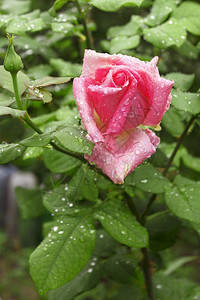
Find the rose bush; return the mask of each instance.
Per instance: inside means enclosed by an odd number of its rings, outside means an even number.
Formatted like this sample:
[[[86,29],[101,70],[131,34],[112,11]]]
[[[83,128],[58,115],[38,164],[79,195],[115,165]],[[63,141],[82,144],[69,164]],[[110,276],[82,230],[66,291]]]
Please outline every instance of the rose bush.
[[[95,143],[95,145],[91,156],[86,155],[87,159],[95,164],[116,183],[123,183],[124,179],[132,170],[155,152],[160,140],[150,129],[142,129],[139,125],[151,126],[155,126],[159,124],[165,111],[168,109],[172,98],[170,92],[174,82],[160,77],[157,66],[158,57],[154,57],[150,62],[145,62],[133,57],[119,54],[117,55],[101,54],[91,50],[86,50],[85,52],[82,75],[78,78],[74,78],[73,88],[74,94],[83,123],[88,133],[88,138]]]

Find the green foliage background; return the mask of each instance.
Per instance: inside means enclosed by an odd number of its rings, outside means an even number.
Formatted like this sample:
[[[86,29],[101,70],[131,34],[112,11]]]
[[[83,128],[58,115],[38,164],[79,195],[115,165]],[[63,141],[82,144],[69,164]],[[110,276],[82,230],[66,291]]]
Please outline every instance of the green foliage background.
[[[16,51],[22,57],[24,69],[18,73],[18,84],[24,110],[20,110],[16,103],[11,75],[0,65],[0,164],[12,163],[25,172],[30,170],[36,174],[39,184],[34,190],[16,188],[16,195],[21,214],[22,227],[28,224],[27,232],[31,232],[31,226],[41,232],[30,241],[28,246],[33,247],[41,242],[30,256],[30,273],[41,296],[34,294],[33,299],[67,300],[100,299],[138,299],[200,299],[200,290],[198,274],[199,261],[200,205],[199,199],[200,189],[200,144],[199,133],[200,95],[199,91],[200,73],[199,51],[200,47],[200,5],[197,1],[165,0],[117,0],[85,0],[75,1],[59,0],[55,1],[4,0],[0,1],[0,56],[2,65],[8,43],[6,33],[16,35],[14,42]],[[72,92],[72,83],[69,79],[80,75],[83,57],[85,48],[92,48],[99,52],[120,53],[137,57],[143,60],[149,60],[157,54],[160,58],[158,67],[162,76],[175,81],[172,93],[172,103],[161,123],[162,131],[158,132],[161,142],[155,154],[128,176],[122,186],[115,185],[98,173],[93,165],[92,170],[83,159],[83,154],[90,154],[94,145],[85,138],[86,133],[81,126],[81,121]],[[39,135],[19,120],[26,117],[26,108],[33,121],[43,133]],[[149,283],[143,272],[148,277],[148,272],[153,279],[153,284]],[[25,247],[23,234],[21,230],[20,244]],[[7,294],[5,287],[2,283],[3,297]],[[26,296],[20,295],[18,299],[27,299]],[[35,218],[35,223],[29,223],[31,218]],[[3,245],[2,254],[7,250]],[[20,254],[16,258],[28,256]],[[44,240],[41,236],[42,226]]]

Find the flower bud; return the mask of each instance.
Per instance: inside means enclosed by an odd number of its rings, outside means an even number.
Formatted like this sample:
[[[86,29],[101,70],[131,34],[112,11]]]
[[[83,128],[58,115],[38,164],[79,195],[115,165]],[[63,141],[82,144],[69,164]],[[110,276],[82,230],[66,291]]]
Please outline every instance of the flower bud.
[[[15,52],[13,42],[13,36],[10,36],[8,33],[7,35],[9,42],[8,49],[7,49],[4,61],[4,66],[5,70],[11,73],[11,74],[15,74],[20,70],[23,68],[23,64],[20,56]]]

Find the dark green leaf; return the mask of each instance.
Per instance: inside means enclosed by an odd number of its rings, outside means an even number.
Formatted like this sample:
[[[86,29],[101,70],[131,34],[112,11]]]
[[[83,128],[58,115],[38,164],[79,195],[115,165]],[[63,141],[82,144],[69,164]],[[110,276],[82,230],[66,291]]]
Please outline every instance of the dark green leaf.
[[[144,36],[145,40],[149,42],[155,46],[159,48],[163,48],[165,49],[171,46],[175,45],[179,47],[183,44],[186,38],[186,32],[181,22],[175,19],[170,19],[170,20],[161,25],[158,26],[150,29],[144,29]]]
[[[0,86],[8,90],[14,94],[14,92],[12,80],[11,74],[5,70],[3,66],[0,66]],[[18,83],[18,87],[20,95],[22,95],[27,88],[24,83],[31,80],[29,78],[26,74],[22,73],[24,72],[19,71],[17,75]]]
[[[63,217],[59,220],[58,225],[53,227],[51,231],[48,235],[38,247],[31,255],[30,260],[30,272],[35,283],[40,293],[42,294],[49,290],[55,289],[73,279],[85,266],[90,258],[94,248],[95,238],[95,231],[94,227],[89,219]]]
[[[174,182],[174,186],[170,188],[166,189],[165,196],[166,203],[169,209],[177,216],[195,223],[199,223],[199,216],[200,204],[199,200],[200,188],[200,184],[196,182],[178,175],[177,175]]]
[[[178,231],[179,226],[179,222],[177,218],[167,212],[160,212],[150,216],[147,220],[146,225],[146,227],[149,233],[149,238],[150,248],[151,248],[156,251],[160,251],[170,247],[176,242],[176,238]]]
[[[82,271],[73,279],[68,283],[61,287],[49,293],[49,300],[73,300],[75,296],[76,296],[85,291],[89,290],[93,288],[97,285],[104,273],[104,263],[100,261],[99,261],[97,257],[93,257]]]
[[[105,265],[105,270],[109,278],[120,283],[124,283],[127,284],[132,282],[134,277],[136,261],[131,257],[123,255],[114,255],[116,256],[111,256],[110,258],[106,260]]]
[[[176,81],[175,82],[173,86],[174,88],[179,89],[183,91],[188,91],[192,85],[194,80],[195,76],[194,74],[186,74],[175,72],[173,73],[167,73],[169,74],[165,75],[165,78],[172,80]]]
[[[172,136],[176,137],[181,135],[185,127],[184,122],[183,124],[181,113],[178,111],[177,111],[171,107],[164,115],[162,119],[161,126],[163,126]]]
[[[148,192],[157,193],[163,193],[165,189],[165,187],[169,186],[169,181],[154,167],[151,164],[147,163],[149,164],[144,164],[135,169],[135,171],[128,176],[125,181],[125,184],[133,186],[137,185],[136,186],[144,191]]]
[[[71,171],[75,169],[81,163],[77,159],[53,149],[44,149],[43,156],[44,162],[47,167],[51,172],[56,173],[63,173]]]
[[[42,204],[42,195],[40,190],[34,189],[35,190],[30,189],[26,189],[21,187],[17,187],[15,191],[16,191],[16,195],[18,204],[22,218],[25,220],[39,216],[42,213],[44,208]]]
[[[16,159],[20,156],[21,156],[25,149],[25,147],[17,144],[11,144],[4,143],[0,144],[0,164],[5,164],[10,162]]]
[[[107,232],[116,240],[121,243],[131,247],[135,247],[139,248],[146,247],[148,243],[148,235],[146,229],[139,224],[124,204],[116,199],[108,201],[101,204],[96,210],[94,214],[94,218],[98,219],[101,223]]]

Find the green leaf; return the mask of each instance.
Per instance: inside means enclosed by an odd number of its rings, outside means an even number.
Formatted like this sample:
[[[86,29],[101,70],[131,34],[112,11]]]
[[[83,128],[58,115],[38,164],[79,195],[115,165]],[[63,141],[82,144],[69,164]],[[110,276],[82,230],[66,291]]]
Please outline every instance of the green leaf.
[[[39,64],[41,65],[34,66],[29,68],[28,70],[28,74],[32,77],[38,79],[42,78],[48,75],[52,72],[52,70],[51,66],[50,66],[46,64]]]
[[[174,214],[179,217],[195,223],[199,223],[199,216],[200,204],[199,200],[200,188],[200,184],[188,179],[181,176],[182,175],[177,175],[174,182],[174,186],[170,188],[166,189],[165,196],[166,203],[168,207],[173,213]]]
[[[200,291],[196,292],[196,288],[198,288],[198,285],[191,281],[185,278],[174,278],[171,276],[164,276],[162,272],[155,272],[153,277],[155,288],[155,298],[158,299],[167,300],[171,300],[184,299],[191,300],[196,299],[193,297],[197,296],[199,299]]]
[[[156,251],[160,251],[170,247],[176,242],[176,239],[180,223],[177,218],[167,212],[160,212],[155,214],[154,214],[149,217],[148,218],[145,225],[148,231],[149,235],[149,240],[150,248]]]
[[[96,174],[86,166],[82,165],[82,166],[73,177],[70,181],[68,186],[76,191],[76,193],[74,196],[74,200],[79,200],[86,199],[90,201],[95,202],[97,201],[98,194],[98,190],[95,183],[95,178]]]
[[[189,32],[196,35],[200,35],[200,6],[198,3],[191,1],[186,1],[182,3],[181,4],[181,5],[173,11],[173,12],[172,16],[177,19],[180,19],[183,24]]]
[[[52,97],[51,93],[47,90],[43,88],[40,87],[36,88],[29,87],[29,93],[38,99],[43,101],[44,103],[48,103],[52,101]]]
[[[93,143],[86,138],[82,129],[74,126],[66,126],[62,129],[64,130],[57,131],[52,135],[68,150],[78,153],[84,153],[90,155],[91,155],[94,145]]]
[[[173,73],[169,73],[165,75],[165,78],[172,80],[176,81],[175,82],[173,86],[174,88],[179,89],[183,91],[188,91],[191,87],[194,81],[195,75],[193,74],[186,74],[175,72]]]
[[[50,64],[55,71],[60,75],[58,76],[65,76],[72,77],[72,78],[80,76],[82,68],[82,66],[78,64],[74,64],[70,62],[65,61],[62,59],[57,58],[54,58],[50,59]]]
[[[148,28],[144,29],[144,36],[145,40],[149,42],[155,46],[159,48],[163,48],[165,49],[171,46],[175,45],[179,47],[183,44],[186,38],[186,32],[181,22],[175,19],[170,19],[170,20],[159,26],[149,29]]]
[[[179,48],[175,47],[177,52],[186,57],[190,59],[194,60],[198,58],[199,51],[198,48],[197,48],[188,40],[186,40]]]
[[[20,156],[21,156],[25,149],[26,148],[22,146],[17,144],[11,144],[3,143],[1,144],[0,145],[0,164],[5,164],[10,162],[16,159]]]
[[[200,157],[196,157],[192,155],[187,152],[186,153],[186,154],[182,156],[182,160],[185,166],[197,172],[200,172]]]
[[[104,259],[105,257],[109,257],[117,252],[118,246],[117,248],[118,244],[104,229],[98,229],[96,233],[96,237],[94,253],[93,253],[95,256],[100,257]]]
[[[172,136],[177,137],[181,135],[185,127],[184,123],[182,120],[182,116],[180,112],[176,110],[171,107],[164,115],[162,119],[161,126],[163,126]]]
[[[128,209],[122,202],[116,199],[112,199],[114,200],[107,201],[99,205],[96,210],[94,214],[94,218],[99,220],[106,231],[117,241],[128,246],[133,247],[140,248],[148,246],[148,235],[146,229],[138,223]]]
[[[167,165],[168,159],[164,152],[162,151],[160,151],[162,150],[158,148],[154,154],[153,154],[149,160],[152,165],[153,163],[153,166],[158,167],[165,167]]]
[[[34,189],[35,190],[30,189],[26,189],[21,187],[17,187],[15,191],[16,193],[17,202],[19,207],[22,218],[22,219],[26,220],[32,218],[34,218],[38,216],[43,212],[44,208],[42,204],[42,195],[40,190]]]
[[[143,20],[141,17],[134,15],[130,18],[132,19],[126,24],[121,26],[116,26],[110,27],[107,33],[107,35],[110,39],[111,38],[122,36],[131,36],[135,35],[139,33],[143,26]]]
[[[145,23],[149,25],[150,26],[155,26],[160,24],[166,20],[169,15],[176,7],[176,1],[174,0],[155,0],[152,7],[150,14],[146,17]]]
[[[47,133],[43,134],[35,134],[30,137],[27,138],[21,141],[20,142],[21,145],[29,147],[42,147],[47,145],[51,141],[51,137],[50,134],[46,134]]]
[[[194,115],[199,113],[200,111],[200,94],[196,93],[184,93],[180,91],[176,90],[177,91],[172,90],[172,104],[177,110],[186,111],[191,113],[194,114]]]
[[[116,53],[118,53],[123,50],[132,49],[138,46],[140,42],[140,38],[139,35],[135,35],[135,36],[128,37],[124,36],[121,36],[113,38],[110,43],[110,52],[111,54]]]
[[[48,77],[41,78],[34,81],[31,81],[31,86],[33,86],[33,88],[38,87],[44,87],[52,85],[56,85],[66,83],[69,81],[70,81],[71,78],[67,77],[54,77],[46,76]]]
[[[86,218],[74,218],[64,217],[58,220],[58,225],[53,227],[49,234],[31,255],[30,260],[30,273],[38,289],[40,294],[42,294],[49,290],[55,289],[71,280],[84,268],[91,256],[95,242],[95,229],[91,222],[91,220]]]
[[[5,115],[11,115],[12,117],[19,118],[23,118],[26,112],[27,111],[24,111],[16,109],[10,108],[11,107],[0,106],[0,116]]]
[[[68,155],[60,152],[56,150],[52,149],[44,149],[43,156],[44,162],[46,166],[51,172],[56,173],[62,173],[69,172],[73,170],[78,166],[80,165],[80,164],[79,160]]]
[[[38,126],[40,126],[55,120],[56,118],[56,112],[50,112],[52,113],[44,114],[43,115],[33,118],[32,117],[32,121]]]
[[[140,166],[136,168],[134,172],[129,175],[125,180],[125,184],[128,185],[132,186],[136,186],[142,190],[148,192],[159,194],[164,192],[166,187],[170,185],[169,181],[154,167],[150,164],[148,163]]]
[[[69,185],[62,185],[57,188],[52,191],[51,191],[44,193],[43,197],[43,201],[44,205],[47,209],[49,211],[52,213],[57,216],[60,215],[67,215],[71,216],[79,214],[83,214],[88,215],[91,213],[90,208],[91,204],[87,202],[80,201],[76,201],[76,196],[77,190]]]
[[[20,35],[27,31],[32,32],[34,32],[42,30],[44,27],[44,23],[41,17],[33,20],[27,20],[27,18],[18,16],[18,18],[15,18],[11,20],[8,24],[6,28],[6,31],[10,33]]]
[[[106,0],[91,0],[91,4],[99,9],[104,10],[102,11],[112,12],[116,11],[121,7],[126,5],[127,6],[140,6],[142,4],[143,0],[117,0],[119,1],[113,0],[108,1]]]
[[[43,148],[39,147],[29,147],[24,151],[23,156],[23,160],[31,159],[36,158],[42,155],[43,153]]]
[[[57,16],[56,11],[59,9],[69,1],[70,0],[56,0],[53,6],[49,9],[49,13],[52,17],[56,17]]]
[[[120,255],[122,254],[118,255],[112,256],[106,260],[105,265],[105,270],[107,274],[108,277],[113,280],[120,283],[124,283],[127,284],[132,282],[134,277],[136,262],[133,258],[128,256],[129,255]]]
[[[29,11],[30,11],[31,5],[31,1],[29,0],[17,1],[19,0],[9,0],[9,6],[7,0],[2,0],[1,3],[1,9],[2,9],[9,13],[13,14],[14,11],[15,13],[15,15],[25,13]]]
[[[64,33],[67,36],[71,34],[72,32],[73,34],[74,25],[68,22],[64,23],[53,22],[52,24],[51,22],[51,25],[52,31],[60,33]]]
[[[193,262],[193,261],[198,259],[200,257],[196,256],[183,256],[185,257],[181,257],[173,261],[171,261],[167,267],[167,269],[162,273],[166,276],[169,276],[170,275],[179,268],[185,265],[185,264],[189,262]]]
[[[95,287],[101,279],[104,273],[104,262],[99,261],[97,257],[93,257],[82,271],[73,279],[68,283],[61,287],[55,290],[50,292],[49,296],[49,300],[72,300],[78,295],[83,292],[91,289]]]
[[[14,101],[15,103],[15,97],[14,99],[13,95],[9,95],[4,93],[0,93],[0,106],[8,106],[12,104]]]
[[[0,86],[3,88],[8,90],[14,94],[14,92],[12,80],[11,74],[5,70],[3,66],[0,66]],[[31,80],[29,78],[26,74],[22,73],[24,72],[19,71],[17,75],[18,84],[19,94],[22,95],[27,88],[24,83]]]

